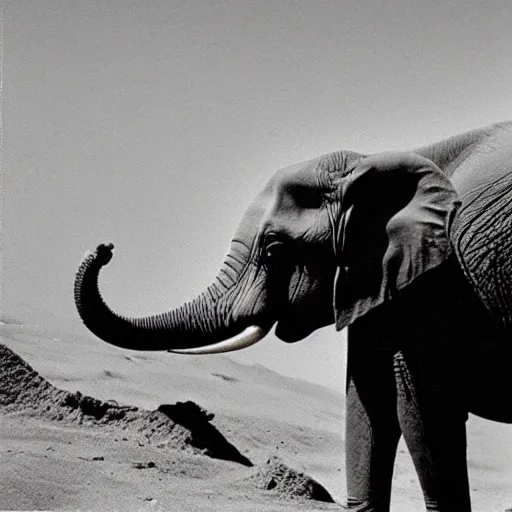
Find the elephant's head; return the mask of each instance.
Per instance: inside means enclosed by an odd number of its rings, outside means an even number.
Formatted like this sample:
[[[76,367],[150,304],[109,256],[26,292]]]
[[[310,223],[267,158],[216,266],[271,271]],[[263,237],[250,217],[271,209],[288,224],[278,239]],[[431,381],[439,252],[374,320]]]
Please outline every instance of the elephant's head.
[[[215,281],[197,298],[171,311],[146,318],[126,318],[113,313],[101,298],[97,284],[100,269],[112,258],[112,245],[101,245],[81,263],[75,282],[75,300],[79,313],[87,327],[101,339],[118,346],[140,350],[169,350],[188,353],[216,353],[243,348],[263,338],[275,324],[277,337],[289,342],[302,339],[318,328],[333,323],[340,329],[385,301],[426,271],[437,266],[449,257],[451,251],[448,235],[451,220],[459,202],[449,181],[431,161],[412,153],[389,153],[367,157],[349,152],[336,152],[277,172],[249,207],[234,236],[230,250]]]

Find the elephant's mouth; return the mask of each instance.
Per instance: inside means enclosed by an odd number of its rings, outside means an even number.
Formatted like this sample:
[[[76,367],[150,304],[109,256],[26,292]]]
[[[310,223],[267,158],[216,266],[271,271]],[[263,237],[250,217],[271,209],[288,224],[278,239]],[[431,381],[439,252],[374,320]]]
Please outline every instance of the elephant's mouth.
[[[326,274],[321,279],[307,272],[301,272],[294,276],[293,290],[291,297],[286,306],[280,312],[277,325],[274,334],[281,340],[287,343],[292,343],[303,340],[318,329],[334,323],[334,315],[332,307],[332,290],[328,283],[332,283],[332,276]]]
[[[296,321],[285,319],[287,320],[280,320],[276,326],[275,335],[282,341],[288,343],[292,343],[300,341],[307,337],[315,331],[318,327],[303,322],[299,323]]]

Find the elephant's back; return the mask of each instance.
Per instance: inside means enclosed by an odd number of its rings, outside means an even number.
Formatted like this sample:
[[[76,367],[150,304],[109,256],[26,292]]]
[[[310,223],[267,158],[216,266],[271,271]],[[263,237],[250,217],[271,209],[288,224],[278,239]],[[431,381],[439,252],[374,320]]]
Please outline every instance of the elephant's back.
[[[452,175],[451,180],[462,202],[461,207],[452,225],[450,235],[456,255],[466,274],[483,303],[501,326],[512,326],[512,129],[504,128],[469,150]]]

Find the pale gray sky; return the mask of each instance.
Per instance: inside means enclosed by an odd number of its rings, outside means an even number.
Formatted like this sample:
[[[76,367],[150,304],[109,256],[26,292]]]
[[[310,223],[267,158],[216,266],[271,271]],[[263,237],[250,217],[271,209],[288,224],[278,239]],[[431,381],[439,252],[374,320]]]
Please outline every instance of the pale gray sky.
[[[244,208],[275,169],[341,148],[370,152],[415,146],[501,120],[512,119],[512,5],[508,0],[427,2],[408,0],[368,1],[243,1],[15,0],[7,3],[5,15],[4,104],[4,306],[9,312],[23,302],[67,318],[76,318],[72,290],[75,270],[85,251],[106,240],[116,243],[115,258],[103,275],[101,287],[107,302],[120,313],[140,315],[168,309],[195,295],[213,279]],[[292,347],[272,339],[235,356],[240,360],[258,362],[287,373],[342,388],[343,339],[331,327]]]

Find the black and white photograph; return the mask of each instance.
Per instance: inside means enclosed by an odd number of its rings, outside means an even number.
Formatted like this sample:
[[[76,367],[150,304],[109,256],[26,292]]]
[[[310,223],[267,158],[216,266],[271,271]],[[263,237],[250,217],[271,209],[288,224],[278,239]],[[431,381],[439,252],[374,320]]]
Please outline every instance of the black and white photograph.
[[[267,512],[512,512],[512,3],[507,0],[388,1],[334,0],[0,0],[0,511]]]

